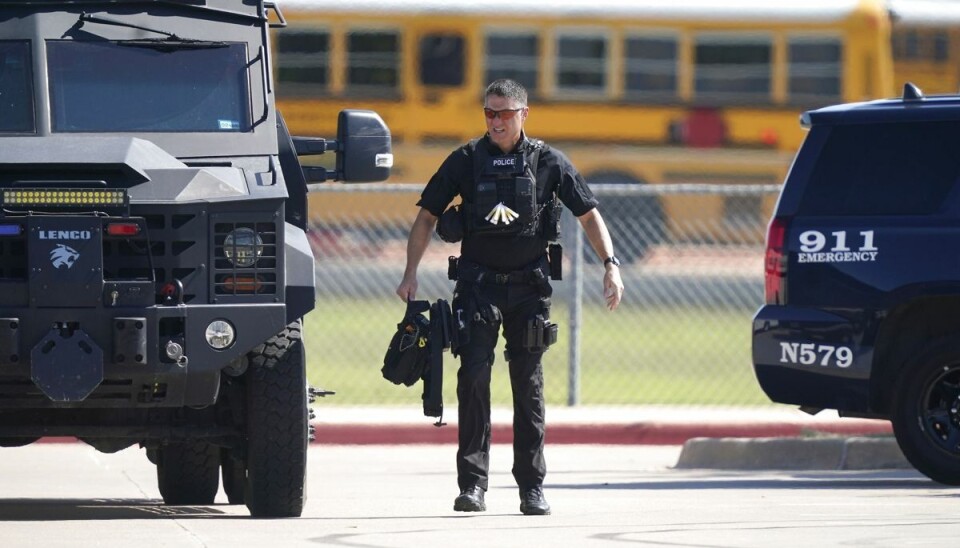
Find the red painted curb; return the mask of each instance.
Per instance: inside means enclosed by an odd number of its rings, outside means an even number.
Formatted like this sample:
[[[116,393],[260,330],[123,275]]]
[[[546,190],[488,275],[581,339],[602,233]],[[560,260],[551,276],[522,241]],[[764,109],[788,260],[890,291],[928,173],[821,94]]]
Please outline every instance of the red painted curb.
[[[883,435],[893,433],[889,422],[882,421],[858,421],[806,425],[791,423],[767,424],[665,424],[661,423],[557,425],[547,425],[546,440],[550,444],[669,445],[680,445],[690,439],[700,437],[791,437],[818,434],[859,435]],[[340,445],[393,444],[457,444],[457,430],[455,426],[436,427],[432,425],[349,425],[315,424],[316,443]],[[508,425],[494,425],[492,429],[492,443],[512,443],[512,427]]]
[[[885,421],[854,420],[811,424],[783,423],[754,423],[685,424],[667,423],[598,424],[547,424],[547,444],[661,445],[680,445],[690,439],[702,437],[721,438],[746,438],[791,437],[820,434],[853,435],[888,435],[893,432],[890,423]],[[429,422],[424,424],[381,425],[359,424],[315,424],[316,444],[349,445],[375,445],[457,444],[457,429],[455,425],[436,427]],[[492,444],[510,444],[513,438],[511,425],[501,424],[492,427]],[[79,441],[72,437],[47,437],[38,440],[43,443],[66,443]]]

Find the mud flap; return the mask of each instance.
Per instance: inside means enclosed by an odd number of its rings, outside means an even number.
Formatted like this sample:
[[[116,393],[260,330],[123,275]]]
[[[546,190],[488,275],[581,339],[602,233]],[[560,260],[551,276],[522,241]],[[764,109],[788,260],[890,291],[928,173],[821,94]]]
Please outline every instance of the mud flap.
[[[68,336],[64,336],[59,329],[52,329],[31,349],[31,377],[36,386],[51,400],[61,402],[76,402],[84,400],[103,380],[103,351],[86,333],[78,329]]]

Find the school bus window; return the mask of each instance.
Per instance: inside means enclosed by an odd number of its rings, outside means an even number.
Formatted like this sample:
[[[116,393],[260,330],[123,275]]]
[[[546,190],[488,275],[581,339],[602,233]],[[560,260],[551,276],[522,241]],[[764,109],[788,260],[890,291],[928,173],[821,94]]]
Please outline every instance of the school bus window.
[[[697,99],[706,99],[728,103],[769,102],[771,87],[771,70],[772,48],[770,37],[743,37],[732,35],[703,35],[696,37],[695,48],[695,75],[694,88]]]
[[[354,30],[348,35],[347,46],[347,84],[351,92],[360,92],[370,94],[396,94],[399,84],[400,36],[398,32]]]
[[[420,73],[421,83],[425,85],[450,86],[459,86],[463,84],[464,78],[464,58],[465,50],[464,39],[461,35],[449,34],[429,34],[422,37],[420,41]]]
[[[298,96],[321,95],[325,93],[329,84],[329,60],[330,34],[325,31],[288,28],[277,33],[278,60],[277,65],[277,79],[280,84],[279,93],[285,96]]]
[[[917,31],[910,29],[895,30],[893,34],[892,45],[895,60],[911,60],[919,58],[919,47]]]
[[[841,95],[841,73],[842,45],[840,40],[835,38],[807,37],[789,37],[788,42],[788,85],[789,95],[792,101],[816,101],[825,102],[838,101]]]
[[[626,96],[630,98],[642,98],[655,97],[672,98],[676,95],[677,85],[677,66],[678,46],[676,37],[668,36],[637,36],[627,36],[624,43],[624,84]]]
[[[537,93],[539,47],[538,35],[531,33],[512,33],[492,32],[487,34],[485,42],[485,82],[490,82],[499,78],[510,78],[521,83],[532,95]]]
[[[895,60],[906,61],[930,61],[943,62],[948,60],[949,56],[950,41],[948,31],[940,29],[925,30],[910,28],[895,30],[893,34],[892,45]]]
[[[941,31],[936,31],[933,37],[933,60],[940,62],[947,61],[949,54],[949,37],[946,31],[939,30]]]
[[[590,92],[603,93],[606,85],[607,47],[606,38],[602,36],[578,35],[567,34],[559,37],[557,50],[558,54],[557,67],[557,91]]]

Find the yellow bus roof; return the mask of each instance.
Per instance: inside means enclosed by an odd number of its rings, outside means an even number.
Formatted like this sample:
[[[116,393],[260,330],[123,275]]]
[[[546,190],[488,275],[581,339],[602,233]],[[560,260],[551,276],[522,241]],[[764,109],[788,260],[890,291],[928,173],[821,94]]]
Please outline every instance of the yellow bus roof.
[[[552,0],[548,2],[529,0],[484,0],[480,2],[457,0],[345,0],[339,3],[326,0],[278,0],[277,5],[285,11],[311,11],[331,13],[410,14],[449,14],[482,15],[488,18],[491,24],[497,22],[496,16],[514,14],[541,14],[544,19],[571,17],[617,18],[630,17],[669,20],[827,22],[842,20],[870,2],[866,0],[604,0],[600,2],[585,0]]]
[[[894,24],[901,24],[913,26],[923,26],[940,27],[960,24],[960,1],[954,0],[889,0],[888,5],[894,16]]]

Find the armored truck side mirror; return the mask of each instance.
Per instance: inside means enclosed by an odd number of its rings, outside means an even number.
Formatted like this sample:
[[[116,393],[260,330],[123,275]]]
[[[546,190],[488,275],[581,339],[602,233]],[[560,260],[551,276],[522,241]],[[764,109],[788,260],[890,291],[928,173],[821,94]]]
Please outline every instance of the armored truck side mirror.
[[[347,109],[339,112],[337,137],[336,141],[320,138],[294,137],[293,142],[298,156],[322,154],[328,151],[333,151],[337,154],[335,171],[316,166],[302,166],[303,173],[308,184],[329,181],[341,181],[347,183],[359,183],[385,181],[389,176],[393,161],[390,131],[378,113],[372,111]]]

